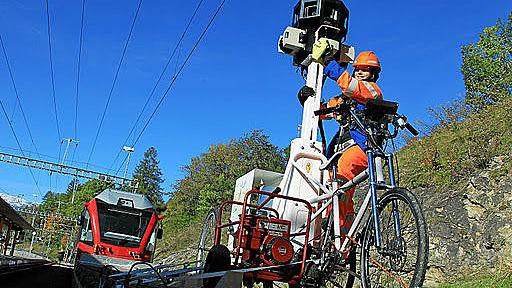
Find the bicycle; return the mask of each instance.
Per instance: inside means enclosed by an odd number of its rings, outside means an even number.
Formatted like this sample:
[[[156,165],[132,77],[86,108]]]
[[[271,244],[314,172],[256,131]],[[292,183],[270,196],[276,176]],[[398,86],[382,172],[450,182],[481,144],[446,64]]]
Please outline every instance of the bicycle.
[[[397,114],[398,103],[387,101],[370,99],[363,110],[356,110],[353,103],[349,101],[336,107],[321,109],[314,112],[316,116],[336,113],[344,116],[350,126],[358,128],[366,134],[368,148],[365,152],[368,158],[368,168],[342,185],[335,179],[327,183],[321,183],[295,163],[297,159],[290,159],[291,166],[299,172],[303,178],[317,186],[324,193],[307,200],[280,195],[278,188],[272,193],[257,191],[249,191],[242,202],[229,201],[233,204],[243,205],[239,221],[222,224],[219,217],[215,231],[215,244],[220,245],[221,229],[230,227],[238,237],[232,253],[236,255],[233,268],[261,267],[256,269],[265,269],[265,262],[258,259],[267,248],[249,247],[246,243],[253,243],[251,236],[257,228],[246,220],[256,218],[255,222],[265,218],[256,216],[261,209],[271,209],[264,205],[273,200],[305,202],[309,212],[307,219],[299,228],[285,235],[298,247],[304,247],[295,251],[294,261],[290,260],[267,269],[265,273],[252,272],[248,282],[262,281],[265,287],[270,287],[274,281],[289,283],[290,287],[324,287],[329,284],[338,287],[352,287],[356,278],[360,279],[362,287],[422,287],[425,276],[428,258],[428,239],[426,223],[419,201],[414,194],[406,189],[398,187],[395,177],[394,153],[387,153],[384,148],[387,141],[396,138],[400,129],[406,129],[417,136],[417,131],[408,123],[405,116]],[[368,191],[346,235],[342,235],[340,230],[339,199],[346,191],[368,179]],[[322,162],[320,170],[324,171],[331,170],[332,175],[336,175],[336,162],[344,151],[338,151],[329,159],[318,155]],[[268,196],[267,202],[256,205],[250,203],[250,194],[263,194]],[[315,235],[319,221],[327,208],[332,205],[332,210],[319,234]],[[356,273],[356,252],[360,250],[360,274]],[[298,273],[299,277],[290,277],[290,266],[296,267],[293,273]],[[251,255],[243,261],[238,261],[239,255],[247,255]],[[379,198],[378,191],[385,191]],[[273,271],[272,277],[267,277],[270,271]],[[316,204],[318,209],[310,208]],[[268,231],[268,235],[275,232]],[[276,250],[283,248],[276,246]]]

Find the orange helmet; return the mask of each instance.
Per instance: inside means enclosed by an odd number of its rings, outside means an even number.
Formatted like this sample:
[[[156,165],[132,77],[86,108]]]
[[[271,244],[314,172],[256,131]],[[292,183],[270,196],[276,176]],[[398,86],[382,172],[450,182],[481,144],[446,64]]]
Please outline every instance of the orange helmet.
[[[371,51],[364,51],[359,54],[356,58],[353,64],[353,67],[364,66],[369,66],[377,68],[377,73],[381,71],[381,68],[379,60],[375,53]]]

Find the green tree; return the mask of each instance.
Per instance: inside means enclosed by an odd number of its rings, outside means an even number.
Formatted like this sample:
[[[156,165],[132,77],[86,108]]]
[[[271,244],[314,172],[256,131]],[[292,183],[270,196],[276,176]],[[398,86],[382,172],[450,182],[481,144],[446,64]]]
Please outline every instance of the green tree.
[[[192,158],[190,164],[182,167],[185,177],[176,183],[168,210],[186,215],[185,219],[190,216],[199,215],[218,205],[223,201],[231,198],[234,190],[236,179],[255,168],[257,168],[279,172],[283,172],[286,162],[283,150],[269,142],[269,137],[260,130],[254,130],[237,139],[233,139],[226,144],[215,144],[210,147],[208,152]]]
[[[97,180],[90,180],[82,184],[81,184],[76,180],[72,180],[69,184],[66,193],[66,202],[68,203],[62,211],[67,215],[71,217],[78,217],[83,209],[83,203],[88,202],[98,194],[105,190],[111,188],[115,188],[113,183]],[[72,204],[73,192],[75,188],[75,196]],[[73,185],[77,186],[73,189]],[[76,184],[72,182],[76,181]]]
[[[488,105],[502,101],[503,99],[512,97],[512,11],[506,21],[498,20],[495,26],[485,28],[478,42],[474,44],[470,44],[462,47],[462,51],[463,63],[461,68],[466,88],[466,101],[473,108],[478,111]]]
[[[48,192],[44,197],[40,207],[41,211],[52,213],[60,212],[69,217],[78,217],[83,208],[83,203],[90,201],[94,197],[106,189],[115,187],[113,183],[97,180],[90,180],[82,184],[81,185],[77,179],[73,179],[68,185],[65,193],[60,193]],[[73,191],[75,195],[73,201]]]
[[[156,207],[164,207],[164,202],[162,197],[163,191],[161,185],[164,181],[159,163],[157,159],[158,153],[154,147],[150,147],[144,154],[144,158],[139,162],[134,171],[133,178],[139,181],[139,185],[137,189],[138,192],[146,195]]]
[[[46,212],[53,212],[57,211],[58,205],[58,201],[62,199],[61,198],[59,194],[51,191],[48,191],[43,198],[42,202],[39,209]]]

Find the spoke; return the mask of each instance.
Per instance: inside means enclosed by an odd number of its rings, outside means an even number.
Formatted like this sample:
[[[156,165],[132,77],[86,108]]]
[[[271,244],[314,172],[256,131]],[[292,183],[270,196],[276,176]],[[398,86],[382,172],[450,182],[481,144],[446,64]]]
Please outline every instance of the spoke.
[[[380,233],[381,239],[382,251],[387,253],[382,254],[378,253],[373,240],[375,236],[372,230],[370,237],[365,245],[367,256],[365,263],[367,263],[367,275],[370,281],[372,287],[407,287],[411,285],[413,281],[416,268],[416,262],[418,258],[419,238],[415,214],[409,205],[400,198],[395,198],[386,203],[379,215],[381,220]],[[393,208],[392,201],[396,201],[398,210],[400,229],[400,238],[396,235],[395,212]]]

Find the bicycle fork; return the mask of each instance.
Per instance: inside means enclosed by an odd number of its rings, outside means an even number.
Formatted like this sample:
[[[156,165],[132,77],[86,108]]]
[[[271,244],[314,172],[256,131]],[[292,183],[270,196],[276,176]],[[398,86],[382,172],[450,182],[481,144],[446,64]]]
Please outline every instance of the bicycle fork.
[[[366,152],[368,161],[369,186],[371,197],[372,213],[375,235],[375,245],[379,253],[387,254],[388,251],[383,251],[382,246],[382,242],[380,232],[380,222],[377,204],[377,189],[383,187],[383,188],[392,189],[396,188],[396,183],[394,175],[394,171],[393,154],[387,154],[383,155],[387,158],[388,168],[389,185],[384,182],[382,163],[382,155],[375,155],[374,151],[369,150]],[[392,206],[396,239],[401,239],[401,231],[400,220],[397,201],[393,199]]]

